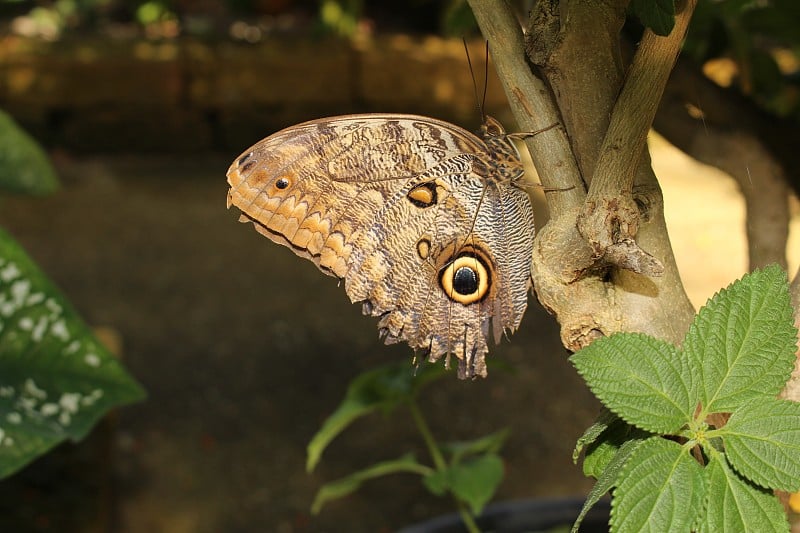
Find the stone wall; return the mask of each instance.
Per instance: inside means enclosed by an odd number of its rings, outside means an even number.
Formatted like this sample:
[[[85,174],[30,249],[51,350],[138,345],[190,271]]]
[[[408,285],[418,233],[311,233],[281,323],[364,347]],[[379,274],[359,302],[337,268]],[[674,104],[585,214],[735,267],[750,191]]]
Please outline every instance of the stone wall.
[[[275,130],[302,121],[335,114],[376,111],[416,113],[440,117],[474,129],[480,120],[462,41],[430,37],[384,36],[358,46],[344,41],[274,38],[254,45],[229,42],[212,43],[186,39],[173,41],[112,41],[95,38],[72,39],[51,43],[8,37],[0,39],[0,108],[5,109],[46,145],[76,151],[125,151],[190,152],[237,149],[246,146]],[[501,86],[491,72],[486,110],[506,122],[510,120]],[[484,70],[483,42],[470,43],[470,52],[480,85]]]

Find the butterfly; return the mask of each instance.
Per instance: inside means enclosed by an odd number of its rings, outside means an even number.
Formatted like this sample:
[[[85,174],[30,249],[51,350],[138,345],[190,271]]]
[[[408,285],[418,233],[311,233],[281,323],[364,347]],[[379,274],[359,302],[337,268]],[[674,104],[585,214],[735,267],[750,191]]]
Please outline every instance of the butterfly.
[[[523,167],[517,149],[498,121],[487,116],[478,134],[434,118],[399,114],[357,114],[315,120],[286,128],[256,143],[233,162],[227,173],[229,188],[227,202],[241,211],[240,221],[251,222],[260,233],[314,263],[321,271],[342,280],[351,302],[360,302],[364,314],[379,317],[378,329],[386,344],[406,341],[414,350],[423,350],[430,361],[457,357],[459,378],[485,376],[489,336],[496,340],[519,327],[532,284],[530,272],[534,231],[532,203],[523,185]]]

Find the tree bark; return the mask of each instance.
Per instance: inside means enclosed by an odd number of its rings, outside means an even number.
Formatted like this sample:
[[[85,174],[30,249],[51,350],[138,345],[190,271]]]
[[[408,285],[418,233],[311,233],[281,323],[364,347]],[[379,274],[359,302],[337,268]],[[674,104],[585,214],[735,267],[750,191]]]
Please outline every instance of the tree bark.
[[[680,281],[666,230],[660,189],[650,167],[644,140],[695,2],[690,1],[669,38],[646,37],[651,44],[626,72],[621,58],[620,35],[626,1],[539,1],[532,15],[526,46],[528,58],[520,47],[522,32],[507,3],[501,0],[470,0],[475,16],[493,51],[494,62],[521,128],[533,131],[558,121],[563,125],[526,141],[546,191],[551,218],[536,238],[532,273],[538,298],[559,319],[563,345],[574,351],[598,338],[619,331],[640,331],[679,344],[694,313]],[[625,79],[630,98],[618,100]],[[579,231],[580,220],[592,220]]]
[[[796,354],[795,366],[789,380],[781,393],[781,397],[796,402],[800,402],[800,350]],[[794,311],[794,317],[795,327],[800,329],[800,296],[800,271],[797,271],[794,277],[790,284],[790,293],[791,301]]]

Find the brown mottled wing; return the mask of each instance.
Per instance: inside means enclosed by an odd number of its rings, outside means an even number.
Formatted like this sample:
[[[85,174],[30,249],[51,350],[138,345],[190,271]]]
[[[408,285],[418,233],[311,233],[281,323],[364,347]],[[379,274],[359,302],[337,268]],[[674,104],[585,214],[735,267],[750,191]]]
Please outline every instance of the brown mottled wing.
[[[515,187],[487,179],[475,173],[476,160],[485,156],[486,145],[473,134],[447,123],[428,118],[404,115],[356,115],[320,120],[291,127],[262,140],[235,161],[228,172],[228,204],[241,209],[244,219],[253,221],[257,230],[272,240],[313,261],[322,271],[345,280],[345,290],[352,301],[364,303],[364,313],[381,317],[379,325],[387,343],[405,341],[415,349],[428,350],[432,361],[453,352],[460,360],[460,376],[484,375],[489,329],[497,339],[503,331],[517,329],[527,303],[532,239],[532,215],[527,193]],[[479,299],[461,304],[442,285],[460,263],[470,271],[474,266],[488,283]]]

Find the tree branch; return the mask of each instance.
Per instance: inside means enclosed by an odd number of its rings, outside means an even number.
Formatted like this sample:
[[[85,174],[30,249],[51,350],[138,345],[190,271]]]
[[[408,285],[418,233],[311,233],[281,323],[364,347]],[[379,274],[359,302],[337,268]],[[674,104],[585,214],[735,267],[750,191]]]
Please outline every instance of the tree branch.
[[[789,380],[782,391],[780,396],[791,401],[800,402],[800,351],[796,355],[795,366]],[[790,285],[790,295],[794,313],[794,322],[796,327],[800,328],[800,269],[795,275]]]
[[[800,323],[800,269],[795,275],[790,284],[790,292],[791,302],[794,310],[795,318],[795,323]]]
[[[505,0],[468,0],[483,34],[489,43],[495,68],[502,83],[513,113],[522,131],[538,131],[561,121],[549,90],[544,82],[535,76],[525,58],[522,30],[511,8]],[[526,139],[526,144],[544,186],[552,216],[556,217],[561,213],[583,204],[585,190],[563,127],[558,127]]]
[[[618,331],[642,331],[673,342],[680,342],[693,315],[693,309],[686,296],[675,265],[663,218],[663,201],[645,151],[635,174],[633,190],[628,192],[639,216],[637,240],[666,266],[664,276],[656,279],[597,266],[594,251],[578,231],[577,224],[585,188],[583,179],[578,190],[554,191],[548,197],[552,219],[536,236],[532,273],[538,299],[560,320],[562,343],[574,351],[598,337]],[[514,89],[534,93],[529,97],[554,100],[567,133],[573,161],[564,158],[566,150],[562,148],[552,166],[546,151],[531,153],[543,180],[551,178],[544,169],[559,171],[559,165],[569,164],[571,169],[580,168],[583,177],[593,175],[613,107],[623,79],[624,67],[620,52],[619,33],[624,20],[626,2],[622,0],[568,2],[555,0],[540,0],[531,16],[526,48],[534,66],[524,63],[517,48],[520,34],[517,22],[504,2],[472,2],[476,17],[493,48],[498,74],[506,83],[509,99],[517,98]],[[525,125],[530,108],[511,103],[520,125]],[[530,85],[507,81],[515,76],[529,76],[536,81]],[[522,68],[535,72],[546,80],[549,91],[545,91],[539,80]],[[514,69],[504,68],[500,56],[513,58]],[[578,170],[569,170],[573,184]],[[499,46],[491,39],[499,39],[505,46]],[[513,41],[505,41],[507,35],[514,35]]]
[[[669,36],[661,37],[646,29],[627,73],[627,77],[614,106],[609,126],[603,141],[598,162],[593,174],[587,200],[578,220],[578,229],[593,248],[596,257],[606,263],[651,276],[663,274],[663,266],[657,259],[637,246],[634,239],[638,231],[639,211],[632,195],[634,178],[645,148],[646,139],[672,68],[678,55],[697,0],[687,0],[675,20],[675,25]]]
[[[797,167],[790,154],[782,149],[785,138],[794,135],[794,129],[789,130],[775,117],[766,116],[749,101],[734,91],[722,88],[707,78],[685,58],[678,61],[669,82],[654,122],[654,127],[668,140],[693,158],[721,169],[736,180],[745,199],[750,270],[776,262],[786,267],[786,247],[790,217],[788,200],[789,186],[787,179]],[[775,142],[775,134],[765,135],[770,129],[779,131],[783,140]]]

